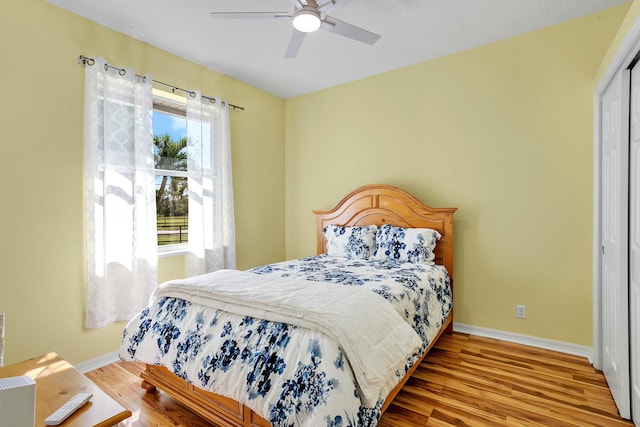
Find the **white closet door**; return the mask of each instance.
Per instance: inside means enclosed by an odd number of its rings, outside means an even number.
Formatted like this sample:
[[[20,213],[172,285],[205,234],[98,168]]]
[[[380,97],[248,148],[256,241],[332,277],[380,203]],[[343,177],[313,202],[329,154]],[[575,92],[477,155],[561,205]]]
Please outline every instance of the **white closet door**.
[[[602,97],[602,211],[602,242],[603,246],[602,265],[602,353],[604,374],[621,416],[626,418],[630,417],[630,397],[628,289],[628,202],[629,116],[629,72],[621,71],[610,83]]]
[[[630,182],[629,201],[630,205],[629,214],[629,308],[630,348],[631,380],[631,411],[635,425],[640,425],[640,67],[636,66],[631,73],[630,139]]]

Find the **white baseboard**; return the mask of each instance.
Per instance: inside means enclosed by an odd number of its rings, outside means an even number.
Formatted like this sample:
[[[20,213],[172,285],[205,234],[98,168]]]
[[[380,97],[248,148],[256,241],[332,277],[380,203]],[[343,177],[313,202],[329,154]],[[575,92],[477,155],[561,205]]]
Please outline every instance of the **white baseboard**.
[[[584,357],[588,359],[591,364],[594,350],[590,347],[559,341],[521,334],[463,324],[454,322],[453,329],[458,332],[506,341],[564,353]]]
[[[118,352],[115,351],[77,364],[76,363],[75,368],[83,374],[90,371],[97,369],[119,360]]]

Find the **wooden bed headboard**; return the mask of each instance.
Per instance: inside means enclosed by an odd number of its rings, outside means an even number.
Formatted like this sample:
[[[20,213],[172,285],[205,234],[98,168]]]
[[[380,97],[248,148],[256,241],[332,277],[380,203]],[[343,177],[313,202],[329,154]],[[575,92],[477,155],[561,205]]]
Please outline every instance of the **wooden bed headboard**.
[[[373,184],[358,188],[343,198],[334,208],[327,210],[313,210],[317,218],[317,253],[322,254],[326,252],[326,239],[323,232],[325,226],[334,224],[344,226],[382,225],[387,224],[409,228],[429,228],[437,230],[442,235],[435,248],[435,263],[444,266],[453,279],[453,214],[458,208],[432,208],[425,205],[412,195],[404,190],[390,185],[380,184]]]

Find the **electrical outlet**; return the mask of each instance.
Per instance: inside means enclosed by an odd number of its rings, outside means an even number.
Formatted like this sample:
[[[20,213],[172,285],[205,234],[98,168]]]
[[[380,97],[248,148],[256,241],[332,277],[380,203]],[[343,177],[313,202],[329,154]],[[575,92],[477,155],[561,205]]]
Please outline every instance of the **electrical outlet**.
[[[516,305],[516,317],[518,318],[525,319],[526,317],[526,306],[524,305]]]

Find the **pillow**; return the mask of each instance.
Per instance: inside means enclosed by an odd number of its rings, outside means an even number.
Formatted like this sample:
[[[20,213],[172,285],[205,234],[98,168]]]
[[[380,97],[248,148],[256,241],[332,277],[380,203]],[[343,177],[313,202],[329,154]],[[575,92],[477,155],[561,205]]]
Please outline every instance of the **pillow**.
[[[379,228],[376,237],[376,248],[373,257],[376,260],[386,260],[388,259],[401,262],[422,263],[432,263],[435,258],[434,248],[441,236],[439,232],[435,230],[426,228],[403,228],[387,224]]]
[[[327,254],[331,256],[352,258],[369,259],[375,249],[375,241],[377,230],[377,225],[347,227],[335,225],[330,225],[324,228],[324,234],[327,240]]]

